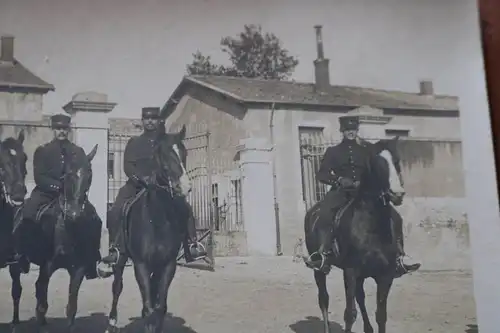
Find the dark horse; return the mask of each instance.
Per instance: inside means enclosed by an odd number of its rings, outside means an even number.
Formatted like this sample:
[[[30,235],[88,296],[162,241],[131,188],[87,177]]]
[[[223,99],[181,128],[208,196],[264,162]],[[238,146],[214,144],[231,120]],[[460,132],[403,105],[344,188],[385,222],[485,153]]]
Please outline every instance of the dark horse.
[[[400,170],[399,156],[396,149],[397,138],[390,140],[382,140],[370,146],[369,169],[363,176],[359,189],[350,195],[350,199],[338,224],[337,234],[340,251],[339,258],[328,263],[342,269],[344,281],[346,300],[346,306],[344,314],[345,332],[350,333],[357,316],[355,299],[359,306],[363,319],[365,333],[370,333],[374,332],[369,320],[365,303],[364,280],[370,277],[374,279],[377,285],[377,302],[376,319],[379,333],[386,333],[387,311],[387,300],[393,282],[396,266],[397,249],[390,219],[390,200],[400,205],[404,193]],[[331,230],[333,221],[318,221],[318,214],[321,203],[317,203],[305,215],[305,237],[307,249],[310,255],[315,253],[319,247],[319,234]],[[329,297],[326,286],[326,277],[329,271],[315,270],[314,275],[318,290],[318,299],[324,323],[324,332],[329,333],[328,311]]]
[[[67,270],[70,276],[68,302],[66,307],[67,325],[68,332],[72,330],[76,317],[79,289],[88,269],[101,258],[96,258],[96,254],[99,249],[100,235],[100,221],[91,221],[85,212],[87,196],[92,180],[92,171],[91,162],[97,152],[97,144],[89,154],[79,161],[73,160],[66,164],[64,174],[61,194],[49,204],[40,208],[36,223],[22,223],[19,230],[23,245],[23,253],[27,255],[31,263],[39,265],[39,275],[35,284],[36,292],[36,314],[38,330],[45,331],[47,323],[46,316],[48,308],[48,289],[50,279],[54,272],[61,268]],[[97,245],[95,239],[99,237]]]
[[[0,203],[0,269],[8,266],[12,280],[12,286],[11,293],[13,301],[13,313],[12,326],[19,324],[19,306],[22,290],[20,279],[21,273],[20,267],[15,261],[13,257],[14,251],[14,241],[12,233],[14,224],[14,217],[17,213],[22,205],[27,191],[25,184],[25,179],[27,172],[26,167],[27,157],[24,151],[23,145],[24,139],[24,131],[21,130],[17,139],[10,137],[0,142],[0,192],[1,196]]]
[[[129,202],[125,204],[123,215],[127,255],[121,256],[113,269],[114,279],[112,286],[113,297],[111,310],[109,316],[108,332],[116,332],[117,310],[118,300],[123,288],[123,274],[125,265],[129,256],[133,263],[135,276],[142,298],[142,316],[146,321],[146,331],[158,333],[162,331],[167,309],[167,301],[168,291],[175,274],[177,265],[177,256],[185,231],[181,223],[185,223],[185,218],[176,209],[176,201],[181,196],[187,195],[191,189],[191,184],[185,168],[187,153],[183,141],[185,134],[185,127],[178,133],[160,133],[156,141],[153,155],[154,161],[154,185],[144,185],[143,189]]]

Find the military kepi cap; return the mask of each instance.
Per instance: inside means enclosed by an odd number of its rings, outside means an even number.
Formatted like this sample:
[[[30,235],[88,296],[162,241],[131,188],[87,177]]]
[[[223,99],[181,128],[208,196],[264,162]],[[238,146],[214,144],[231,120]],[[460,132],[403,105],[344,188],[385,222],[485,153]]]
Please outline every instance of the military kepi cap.
[[[51,128],[55,129],[58,128],[69,128],[71,123],[71,117],[67,115],[63,114],[56,114],[51,117]]]
[[[158,107],[143,107],[142,110],[142,118],[154,118],[156,119],[160,117],[160,108]]]
[[[341,131],[350,130],[355,130],[359,129],[359,117],[357,116],[341,116],[340,118],[339,116],[340,129]]]

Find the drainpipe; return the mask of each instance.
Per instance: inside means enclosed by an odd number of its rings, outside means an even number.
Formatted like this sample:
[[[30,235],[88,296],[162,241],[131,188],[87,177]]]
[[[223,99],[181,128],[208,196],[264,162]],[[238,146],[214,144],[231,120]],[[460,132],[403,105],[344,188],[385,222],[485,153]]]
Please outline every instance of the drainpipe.
[[[277,197],[277,182],[276,159],[276,153],[274,135],[274,121],[275,107],[275,103],[273,102],[271,107],[271,111],[269,127],[270,133],[270,138],[273,151],[272,158],[272,165],[273,183],[274,209],[275,213],[276,235],[276,252],[277,256],[283,255],[281,247],[280,225],[279,214],[279,205]]]

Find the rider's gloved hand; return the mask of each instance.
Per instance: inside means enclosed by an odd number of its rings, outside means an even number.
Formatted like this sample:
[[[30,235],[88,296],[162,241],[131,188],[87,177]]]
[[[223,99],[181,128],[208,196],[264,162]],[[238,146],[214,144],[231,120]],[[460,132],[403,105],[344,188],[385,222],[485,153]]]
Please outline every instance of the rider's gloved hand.
[[[358,183],[359,182],[354,182],[352,179],[344,177],[340,177],[338,180],[339,185],[344,189],[349,188],[354,188],[356,187],[356,183]]]

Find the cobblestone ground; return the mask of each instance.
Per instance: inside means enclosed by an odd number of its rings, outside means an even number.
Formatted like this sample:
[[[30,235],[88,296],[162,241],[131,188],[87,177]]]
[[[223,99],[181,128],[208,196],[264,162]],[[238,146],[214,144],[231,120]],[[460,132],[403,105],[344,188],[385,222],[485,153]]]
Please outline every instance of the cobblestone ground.
[[[171,288],[168,311],[172,314],[165,327],[165,332],[186,333],[265,333],[270,332],[321,333],[320,313],[317,303],[317,294],[312,272],[301,263],[294,263],[290,256],[264,259],[252,258],[217,258],[216,271],[212,272],[180,267]],[[397,280],[392,290],[389,305],[388,332],[400,333],[447,332],[477,333],[471,272],[452,271],[446,272],[427,272],[423,271]],[[111,299],[111,279],[84,281],[80,294],[76,332],[87,333],[104,332]],[[142,326],[135,320],[140,314],[140,297],[131,267],[126,269],[124,290],[119,305],[119,326],[125,328],[125,332],[142,332]],[[68,278],[65,272],[61,271],[55,274],[50,284],[49,321],[51,332],[62,332],[68,285]],[[344,293],[340,270],[333,270],[329,277],[330,307],[333,332],[339,333],[343,325]],[[33,319],[35,302],[34,295],[34,283],[38,271],[33,271],[23,278],[24,291],[21,307],[21,319],[23,323],[18,332],[34,332]],[[11,316],[10,278],[6,269],[0,272],[0,332],[7,332]],[[370,281],[366,284],[368,306],[374,326],[375,296],[374,283]],[[362,321],[359,315],[354,332],[362,333]]]

